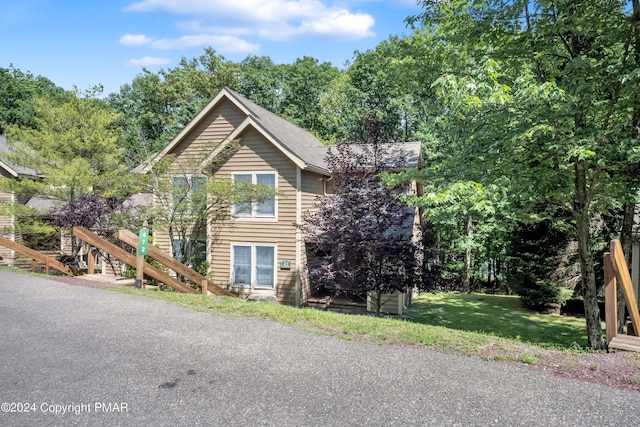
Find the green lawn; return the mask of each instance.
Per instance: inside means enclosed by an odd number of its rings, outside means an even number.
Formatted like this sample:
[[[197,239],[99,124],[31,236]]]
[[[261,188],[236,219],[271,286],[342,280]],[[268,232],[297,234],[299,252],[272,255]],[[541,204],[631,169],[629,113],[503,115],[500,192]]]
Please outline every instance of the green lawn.
[[[519,297],[513,296],[481,294],[447,293],[427,293],[419,296],[412,305],[410,310],[416,322],[427,325],[441,326],[451,329],[492,334],[502,337],[535,344],[540,346],[565,348],[586,347],[587,341],[584,318],[564,315],[552,315],[537,313],[524,308]]]
[[[127,287],[113,290],[170,301],[193,309],[221,316],[245,317],[269,319],[315,333],[331,335],[346,339],[382,344],[419,345],[444,351],[472,355],[478,355],[490,359],[517,360],[533,364],[542,354],[542,349],[551,347],[573,350],[586,345],[584,320],[572,317],[535,314],[521,308],[518,298],[478,294],[426,294],[419,297],[412,306],[410,319],[394,318],[377,318],[367,315],[349,315],[307,308],[297,309],[293,307],[270,303],[249,301],[244,299],[141,290]],[[532,345],[523,346],[524,342]]]

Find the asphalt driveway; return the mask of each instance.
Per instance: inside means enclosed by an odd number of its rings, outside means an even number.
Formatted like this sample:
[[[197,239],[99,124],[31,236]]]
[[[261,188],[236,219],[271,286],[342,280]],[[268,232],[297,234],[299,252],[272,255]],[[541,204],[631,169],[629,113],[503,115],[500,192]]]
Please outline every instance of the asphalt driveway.
[[[265,320],[231,319],[187,309],[162,301],[97,289],[80,287],[0,270],[0,425],[22,426],[45,425],[129,425],[302,426],[409,426],[488,425],[636,426],[640,417],[640,394],[552,376],[537,371],[464,357],[446,355],[419,348],[361,344],[306,332]]]

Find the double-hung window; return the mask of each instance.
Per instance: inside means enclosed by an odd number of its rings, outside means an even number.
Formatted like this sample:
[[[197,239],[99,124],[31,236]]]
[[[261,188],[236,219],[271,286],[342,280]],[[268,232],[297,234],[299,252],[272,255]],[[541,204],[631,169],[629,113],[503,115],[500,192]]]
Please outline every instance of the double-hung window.
[[[276,218],[276,197],[274,193],[276,188],[276,174],[273,172],[260,172],[248,173],[236,173],[233,175],[234,181],[238,183],[243,182],[254,185],[259,185],[264,186],[263,188],[271,190],[271,194],[267,194],[258,200],[249,200],[235,204],[233,210],[234,216],[238,218]]]
[[[275,286],[275,260],[276,250],[275,246],[271,245],[235,244],[232,247],[232,280],[233,286],[260,289],[273,289]]]

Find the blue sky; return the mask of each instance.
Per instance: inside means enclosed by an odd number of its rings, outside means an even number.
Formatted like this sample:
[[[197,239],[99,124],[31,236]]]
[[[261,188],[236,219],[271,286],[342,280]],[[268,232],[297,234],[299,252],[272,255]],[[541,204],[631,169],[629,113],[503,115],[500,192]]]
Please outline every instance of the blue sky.
[[[211,46],[227,59],[238,62],[249,55],[268,56],[276,63],[292,63],[299,57],[310,56],[342,68],[345,62],[352,59],[354,51],[371,49],[390,35],[409,34],[403,19],[420,12],[415,0],[343,0],[38,0],[1,0],[0,8],[0,67],[7,68],[11,64],[22,71],[44,76],[66,89],[75,86],[82,90],[97,84],[105,85],[105,94],[118,91],[121,85],[128,83],[145,67],[152,71],[176,66],[181,57],[192,58],[201,55],[205,47]]]

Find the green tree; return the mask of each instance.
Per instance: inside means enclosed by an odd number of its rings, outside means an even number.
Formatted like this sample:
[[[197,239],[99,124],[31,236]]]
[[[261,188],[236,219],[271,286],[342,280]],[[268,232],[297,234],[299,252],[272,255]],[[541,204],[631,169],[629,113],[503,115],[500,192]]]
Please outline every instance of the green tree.
[[[281,105],[282,110],[281,115],[301,127],[313,133],[322,140],[329,139],[331,132],[324,127],[320,118],[321,114],[320,99],[333,80],[341,74],[340,70],[327,62],[320,63],[316,58],[304,57],[296,60],[294,64],[284,66],[284,77],[286,84],[283,88],[283,99]]]
[[[35,127],[34,116],[34,99],[38,97],[43,97],[62,102],[67,96],[64,90],[58,87],[47,78],[40,76],[34,76],[30,73],[25,73],[10,65],[8,69],[0,68],[0,135],[4,134],[8,126],[17,125],[24,127]]]
[[[121,161],[121,152],[116,146],[119,130],[113,125],[118,119],[118,115],[107,111],[101,101],[94,98],[95,90],[91,90],[82,95],[76,92],[69,94],[69,100],[60,106],[45,98],[34,99],[34,118],[35,128],[13,125],[6,130],[11,152],[5,157],[10,163],[26,167],[38,172],[40,178],[36,180],[4,180],[2,185],[20,194],[45,196],[60,204],[67,204],[87,194],[92,193],[105,197],[125,198],[133,189],[129,176]],[[75,259],[79,249],[79,243],[72,236],[72,255]]]
[[[274,64],[272,60],[266,56],[248,56],[238,65],[237,90],[249,99],[272,112],[279,115],[282,111],[283,93],[283,89],[287,83],[284,74],[284,66]]]
[[[596,281],[597,254],[590,226],[598,215],[619,209],[621,202],[635,200],[638,179],[628,173],[637,163],[637,128],[633,127],[637,104],[638,77],[635,53],[637,6],[635,1],[628,5],[621,1],[603,0],[594,2],[498,1],[424,1],[425,12],[416,18],[450,47],[467,56],[468,60],[442,77],[436,85],[449,110],[449,139],[455,138],[463,148],[458,154],[458,160],[484,170],[482,182],[507,180],[514,206],[547,205],[567,209],[572,213],[575,238],[577,242],[582,277],[581,294],[584,300],[589,345],[594,348],[604,348],[597,299],[599,285]],[[524,216],[536,217],[537,212],[521,211]]]
[[[179,65],[173,68],[162,69],[155,73],[145,69],[131,83],[122,86],[119,93],[109,95],[106,102],[121,118],[118,124],[122,127],[123,131],[118,141],[118,146],[124,150],[127,163],[133,167],[143,162],[149,154],[160,150],[205,106],[222,87],[227,86],[232,88],[236,86],[237,65],[218,54],[211,48],[207,48],[202,56],[190,59],[182,58]]]

